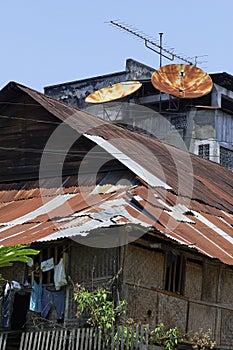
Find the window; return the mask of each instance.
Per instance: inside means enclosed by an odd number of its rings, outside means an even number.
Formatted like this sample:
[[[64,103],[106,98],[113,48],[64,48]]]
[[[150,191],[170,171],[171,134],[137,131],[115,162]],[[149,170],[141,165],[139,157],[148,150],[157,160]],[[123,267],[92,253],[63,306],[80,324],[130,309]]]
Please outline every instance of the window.
[[[231,170],[233,170],[233,151],[230,150],[226,148],[220,147],[220,164],[226,167]]]
[[[224,95],[221,95],[221,109],[222,109],[228,113],[232,114],[233,110],[233,99],[228,96]]]
[[[187,119],[186,115],[179,115],[181,116],[171,117],[171,125],[175,127],[175,129],[185,129],[187,126]]]
[[[37,262],[42,263],[40,262],[45,261],[48,259],[53,258],[54,264],[56,266],[59,262],[61,257],[63,257],[63,253],[67,250],[67,246],[65,245],[56,245],[58,246],[53,246],[41,249],[37,249],[40,250],[40,253],[34,257],[34,264]],[[45,272],[43,272],[42,277],[43,275],[42,283],[45,284],[53,284],[54,282],[54,268],[50,270]],[[30,268],[28,268],[28,280],[30,281],[31,276],[31,272],[34,267],[33,266]]]
[[[209,161],[210,151],[210,145],[208,144],[201,144],[203,145],[199,145],[198,148],[198,155],[205,159],[208,159]]]
[[[167,252],[166,255],[166,260],[165,281],[165,290],[180,294],[184,294],[184,289],[185,267],[185,259],[183,255],[175,254],[171,252]]]

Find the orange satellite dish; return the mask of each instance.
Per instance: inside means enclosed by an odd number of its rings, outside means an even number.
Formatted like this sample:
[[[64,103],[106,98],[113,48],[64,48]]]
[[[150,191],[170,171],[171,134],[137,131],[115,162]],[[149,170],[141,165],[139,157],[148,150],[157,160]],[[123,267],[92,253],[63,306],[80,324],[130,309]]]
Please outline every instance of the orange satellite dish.
[[[196,66],[184,64],[171,64],[169,65],[163,66],[153,73],[151,77],[151,82],[154,87],[162,92],[182,98],[195,98],[200,97],[208,93],[212,90],[213,84],[211,77],[205,72],[201,69],[196,67]]]
[[[196,105],[193,107],[203,109],[212,109],[215,110],[220,108],[217,106],[212,106],[200,105]]]
[[[124,81],[126,82],[117,83],[100,89],[90,94],[86,97],[85,102],[90,103],[102,103],[111,101],[122,98],[126,96],[131,94],[139,89],[142,85],[143,84],[138,81]]]

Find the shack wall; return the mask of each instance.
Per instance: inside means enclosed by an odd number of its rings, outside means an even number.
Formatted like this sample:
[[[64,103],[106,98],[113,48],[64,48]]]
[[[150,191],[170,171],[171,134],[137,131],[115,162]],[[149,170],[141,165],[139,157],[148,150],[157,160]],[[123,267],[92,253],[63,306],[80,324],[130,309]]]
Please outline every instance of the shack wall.
[[[152,326],[162,322],[168,327],[177,327],[182,331],[188,333],[196,332],[201,328],[205,331],[211,328],[213,337],[219,346],[226,347],[232,347],[233,323],[233,299],[232,295],[233,281],[233,272],[232,268],[217,261],[215,262],[205,258],[195,260],[195,256],[187,255],[186,259],[185,282],[183,295],[177,293],[173,293],[165,290],[165,254],[159,251],[154,251],[132,246],[128,246],[125,255],[125,265],[124,270],[122,296],[128,300],[128,317],[132,317],[137,322],[144,323],[148,323]]]

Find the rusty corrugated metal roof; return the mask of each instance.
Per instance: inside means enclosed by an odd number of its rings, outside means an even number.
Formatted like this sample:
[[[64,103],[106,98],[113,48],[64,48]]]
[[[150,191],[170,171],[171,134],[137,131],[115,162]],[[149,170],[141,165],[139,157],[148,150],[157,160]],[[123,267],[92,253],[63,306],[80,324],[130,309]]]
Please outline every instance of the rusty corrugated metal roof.
[[[117,159],[122,162],[120,155],[125,155],[131,160],[131,164],[123,163],[127,167],[128,165],[133,172],[146,182],[151,181],[152,186],[156,180],[163,182],[161,178],[161,171],[163,172],[166,185],[171,187],[175,192],[183,196],[192,195],[192,198],[217,208],[233,212],[233,200],[230,195],[233,189],[232,180],[232,172],[228,171],[223,167],[211,162],[205,160],[192,154],[189,155],[192,165],[192,174],[190,174],[190,168],[187,162],[187,152],[163,143],[159,140],[143,134],[130,130],[118,125],[110,123],[45,95],[29,88],[16,83],[9,83],[6,87],[1,90],[0,99],[6,89],[9,95],[9,90],[23,92],[29,96],[59,120],[64,121],[79,133],[85,135],[100,144],[105,141],[105,149],[115,157],[116,155],[110,151],[112,146],[117,151],[119,156]],[[145,147],[154,155],[159,157],[160,167],[149,159],[149,154],[145,154]],[[194,180],[192,194],[189,193],[190,180],[192,176]],[[146,178],[142,178],[143,170],[147,171]],[[133,145],[137,144],[137,152],[135,152]],[[182,186],[178,185],[181,176]],[[179,167],[179,175],[177,173],[177,167]]]
[[[107,183],[87,184],[80,189],[75,178],[67,178],[64,188],[59,188],[56,179],[45,179],[42,186],[36,181],[0,185],[0,244],[9,245],[39,241],[45,241],[78,235],[87,235],[95,229],[130,224],[140,226],[145,230],[154,229],[169,238],[183,245],[194,248],[201,253],[213,258],[217,258],[225,263],[233,265],[233,200],[231,195],[233,187],[232,173],[225,168],[191,154],[189,155],[192,166],[192,173],[186,161],[186,152],[164,144],[158,140],[142,134],[106,122],[79,110],[18,84],[13,84],[14,88],[24,92],[58,119],[67,123],[81,134],[90,139],[118,159],[129,171],[130,177],[135,174],[134,178],[141,181],[123,186],[118,186],[115,182],[111,180],[111,172]],[[154,156],[159,155],[159,168],[145,153],[145,145]],[[191,179],[193,179],[193,189],[187,192],[190,186]],[[132,142],[137,145],[137,153],[132,146]],[[181,177],[183,186],[178,186]],[[114,169],[112,175],[112,180],[114,175]]]
[[[177,205],[176,195],[169,190],[149,187],[141,184],[116,187],[113,183],[114,191],[109,193],[109,186],[103,185],[102,190],[98,184],[94,190],[92,186],[86,188],[86,193],[79,193],[78,185],[72,187],[74,193],[64,194],[55,194],[55,187],[53,196],[43,198],[36,196],[31,198],[32,192],[37,194],[36,187],[31,193],[30,197],[19,200],[4,202],[0,208],[0,245],[10,245],[40,241],[50,241],[65,237],[70,238],[80,235],[89,235],[94,229],[133,224],[142,227],[145,232],[152,229],[181,244],[195,249],[201,253],[213,258],[217,258],[226,263],[233,265],[233,214],[222,210],[213,209],[213,213],[203,202],[190,201],[190,208],[185,208],[184,204]],[[4,197],[5,190],[0,190],[0,197]],[[192,204],[198,202],[198,206]]]

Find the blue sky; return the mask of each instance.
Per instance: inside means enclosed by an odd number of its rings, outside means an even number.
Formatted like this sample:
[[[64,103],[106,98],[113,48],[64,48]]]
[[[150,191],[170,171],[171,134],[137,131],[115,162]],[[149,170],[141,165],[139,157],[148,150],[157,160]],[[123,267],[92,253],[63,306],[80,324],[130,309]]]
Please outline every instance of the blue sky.
[[[159,68],[159,55],[146,48],[143,42],[107,23],[112,19],[141,31],[155,40],[159,39],[159,32],[163,32],[163,42],[167,49],[174,48],[174,52],[183,56],[193,57],[197,55],[201,63],[197,65],[209,73],[225,71],[233,75],[233,0],[188,0],[167,1],[137,0],[100,1],[58,0],[42,0],[38,1],[28,0],[8,0],[0,3],[1,19],[0,24],[1,32],[1,88],[11,81],[15,81],[42,92],[45,86],[101,75],[124,70],[126,58],[132,58],[155,68]],[[178,61],[173,62],[163,59],[163,65],[171,63],[182,63]]]

